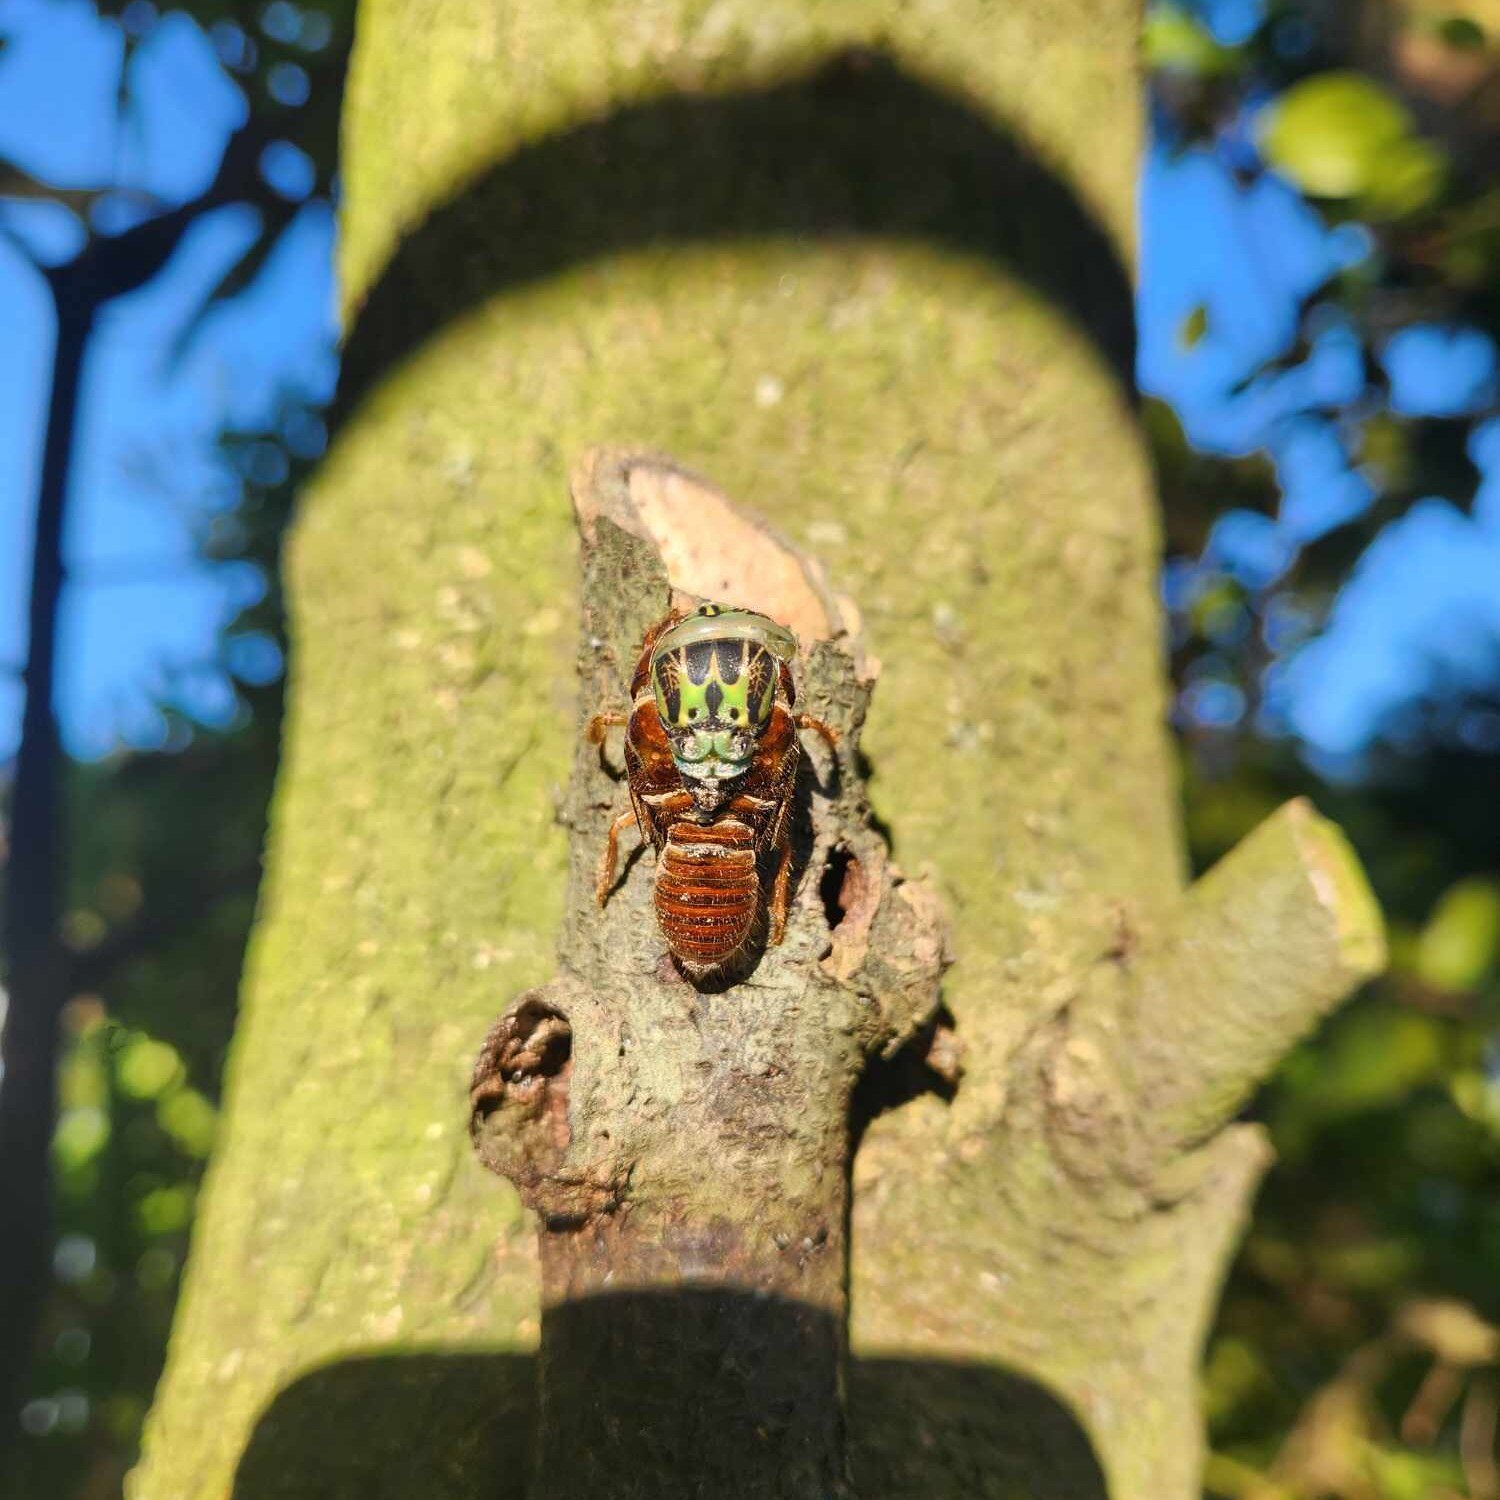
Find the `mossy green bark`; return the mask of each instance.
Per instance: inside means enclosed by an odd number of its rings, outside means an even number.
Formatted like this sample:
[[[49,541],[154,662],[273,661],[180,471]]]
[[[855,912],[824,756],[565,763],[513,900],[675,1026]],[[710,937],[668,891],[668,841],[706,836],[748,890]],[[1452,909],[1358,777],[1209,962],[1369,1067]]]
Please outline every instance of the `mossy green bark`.
[[[944,991],[964,1045],[965,1078],[951,1107],[928,1097],[876,1120],[856,1162],[852,1293],[855,1351],[1016,1369],[1075,1413],[1118,1500],[1165,1500],[1191,1492],[1198,1455],[1193,1379],[1201,1330],[1260,1154],[1253,1140],[1220,1137],[1170,1184],[1121,1182],[1107,1150],[1114,1085],[1089,1071],[1069,1094],[1066,1019],[1079,997],[1124,983],[1121,953],[1148,950],[1178,900],[1183,866],[1165,733],[1151,477],[1120,366],[1081,307],[1060,305],[1039,264],[1101,275],[1026,176],[972,205],[995,254],[919,229],[971,213],[958,165],[854,184],[808,179],[806,217],[837,191],[892,205],[901,233],[755,233],[755,205],[777,198],[779,174],[713,179],[712,141],[636,134],[617,158],[649,199],[656,169],[697,150],[680,192],[749,207],[733,232],[676,241],[667,234],[508,272],[518,244],[566,214],[586,242],[588,205],[561,179],[522,204],[484,197],[491,170],[556,130],[644,101],[770,87],[848,46],[872,48],[991,123],[1127,258],[1140,132],[1134,5],[1126,0],[546,0],[366,0],[347,113],[342,265],[361,395],[305,504],[290,553],[295,642],[290,721],[262,913],[230,1073],[224,1142],[210,1174],[172,1349],[131,1500],[327,1494],[469,1496],[517,1492],[526,1458],[512,1443],[538,1305],[532,1234],[513,1195],[470,1160],[463,1135],[467,1067],[489,1022],[516,993],[549,977],[569,854],[554,812],[574,749],[578,602],[567,471],[597,443],[640,443],[696,468],[822,560],[864,611],[866,642],[885,664],[865,733],[873,802],[907,871],[933,875],[951,912],[956,960]],[[909,1404],[922,1464],[870,1431],[866,1494],[1012,1494],[1024,1461],[979,1464],[942,1434],[984,1427],[955,1410],[952,1384],[912,1377]],[[416,1437],[374,1393],[443,1357],[465,1363]],[[421,270],[381,300],[393,254]],[[283,1460],[244,1466],[271,1431]],[[341,1365],[360,1399],[328,1404]],[[382,369],[381,348],[414,351]]]

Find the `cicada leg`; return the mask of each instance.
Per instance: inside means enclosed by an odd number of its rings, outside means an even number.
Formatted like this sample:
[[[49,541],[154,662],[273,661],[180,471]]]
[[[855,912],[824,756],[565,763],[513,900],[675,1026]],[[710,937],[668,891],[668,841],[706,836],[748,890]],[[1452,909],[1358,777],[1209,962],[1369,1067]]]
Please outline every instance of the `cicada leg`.
[[[606,904],[615,879],[618,857],[618,841],[620,833],[631,826],[638,826],[637,814],[633,808],[615,819],[609,829],[603,854],[600,861],[596,884],[596,895],[598,903],[601,907]]]
[[[769,946],[779,946],[783,940],[789,910],[791,861],[790,820],[786,820],[785,829],[780,846],[780,856],[768,904],[770,924],[768,939]]]
[[[605,747],[606,735],[609,728],[628,724],[629,716],[622,712],[610,711],[594,715],[585,726],[584,735],[586,743],[598,747],[600,767],[613,777],[618,775],[610,769],[605,758]]]
[[[594,715],[588,722],[585,728],[584,736],[587,743],[602,746],[608,729],[625,725],[628,721],[628,715],[619,711],[609,711]]]
[[[833,727],[809,714],[799,713],[794,716],[798,726],[818,733],[824,740],[832,751],[836,751],[840,741],[839,732]]]

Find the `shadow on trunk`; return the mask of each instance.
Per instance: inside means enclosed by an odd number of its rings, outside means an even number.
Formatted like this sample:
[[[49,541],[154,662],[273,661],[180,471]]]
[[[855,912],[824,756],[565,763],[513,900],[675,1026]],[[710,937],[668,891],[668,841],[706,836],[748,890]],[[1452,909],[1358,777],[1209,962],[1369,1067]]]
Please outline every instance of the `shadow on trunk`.
[[[548,1315],[566,1322],[565,1337],[598,1351],[600,1377],[585,1390],[567,1392],[547,1421],[557,1432],[545,1446],[546,1473],[529,1485],[535,1454],[534,1357],[515,1354],[434,1353],[359,1357],[312,1370],[278,1395],[259,1419],[238,1470],[232,1500],[369,1500],[419,1494],[426,1500],[513,1500],[550,1493],[572,1500],[733,1496],[737,1500],[819,1493],[815,1476],[798,1474],[795,1455],[804,1397],[817,1404],[819,1391],[800,1391],[797,1373],[837,1331],[815,1311],[772,1298],[730,1291],[693,1290],[670,1294],[620,1294],[567,1305]],[[1105,1482],[1088,1440],[1071,1412],[1033,1381],[985,1365],[879,1358],[850,1362],[847,1424],[855,1493],[863,1500],[1014,1500],[1017,1496],[1106,1500]],[[724,1331],[722,1358],[709,1370],[681,1362],[685,1324],[696,1336],[716,1325]],[[777,1472],[772,1488],[746,1488],[746,1474]],[[773,1413],[771,1425],[744,1421],[747,1410]],[[786,1462],[766,1465],[767,1449]]]
[[[528,146],[500,162],[435,211],[400,244],[356,312],[345,353],[339,407],[346,414],[375,383],[442,329],[499,291],[558,275],[565,267],[653,246],[778,237],[833,241],[874,237],[933,244],[994,263],[1042,293],[1095,347],[1132,407],[1135,403],[1133,301],[1130,280],[1108,235],[1066,182],[1036,156],[1027,143],[964,99],[871,52],[845,52],[808,74],[768,88],[718,96],[678,96],[626,107]]]

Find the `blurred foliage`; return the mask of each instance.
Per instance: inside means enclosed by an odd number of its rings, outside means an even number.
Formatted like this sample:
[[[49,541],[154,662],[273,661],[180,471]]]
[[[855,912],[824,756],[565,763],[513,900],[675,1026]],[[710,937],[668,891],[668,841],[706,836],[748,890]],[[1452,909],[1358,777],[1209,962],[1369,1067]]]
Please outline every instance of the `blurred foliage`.
[[[1443,187],[1444,155],[1416,134],[1414,118],[1389,91],[1363,73],[1334,70],[1300,80],[1280,93],[1261,114],[1260,147],[1263,160],[1310,197],[1348,201],[1362,214],[1385,220],[1415,213],[1431,203]]]
[[[1208,865],[1289,794],[1309,793],[1348,829],[1364,856],[1391,923],[1392,971],[1289,1058],[1255,1109],[1278,1152],[1211,1337],[1204,1385],[1213,1447],[1210,1494],[1286,1500],[1440,1500],[1443,1496],[1490,1500],[1500,1494],[1495,1442],[1500,1396],[1500,848],[1500,759],[1470,751],[1427,749],[1375,784],[1328,786],[1277,746],[1250,746],[1229,769],[1188,769],[1186,795],[1194,859]]]
[[[1235,563],[1219,529],[1233,516],[1278,517],[1282,494],[1266,448],[1233,458],[1195,450],[1171,409],[1152,401],[1146,413],[1162,476],[1169,550],[1166,578],[1190,841],[1197,868],[1210,864],[1289,795],[1309,794],[1352,835],[1391,923],[1392,969],[1290,1057],[1255,1108],[1278,1152],[1210,1340],[1204,1380],[1211,1444],[1209,1494],[1251,1500],[1500,1500],[1500,714],[1500,650],[1488,649],[1488,670],[1457,675],[1434,659],[1410,701],[1384,718],[1358,761],[1313,768],[1289,738],[1273,691],[1278,672],[1317,636],[1366,547],[1427,495],[1469,508],[1480,484],[1471,437],[1496,411],[1495,392],[1455,413],[1419,414],[1394,401],[1384,358],[1392,335],[1418,324],[1494,340],[1500,318],[1500,11],[1312,1],[1271,5],[1230,47],[1191,9],[1158,6],[1147,23],[1157,135],[1171,150],[1210,152],[1243,187],[1272,174],[1295,187],[1330,225],[1359,225],[1366,253],[1306,295],[1291,345],[1244,377],[1244,385],[1296,375],[1330,327],[1353,335],[1365,372],[1355,396],[1304,408],[1330,426],[1373,493],[1371,503],[1259,570]],[[1181,342],[1191,348],[1207,327],[1195,312]]]
[[[135,102],[134,54],[166,23],[189,22],[198,27],[246,104],[246,117],[227,142],[218,173],[197,200],[185,205],[160,201],[111,181],[67,189],[36,180],[20,165],[0,159],[0,200],[43,200],[72,212],[85,231],[84,247],[73,261],[105,260],[113,249],[130,256],[142,226],[171,224],[176,210],[205,211],[235,201],[256,208],[261,229],[186,323],[177,342],[179,354],[211,309],[251,285],[301,204],[309,198],[329,199],[335,192],[342,90],[353,33],[355,0],[184,0],[159,6],[151,0],[91,0],[97,15],[118,28],[124,51],[117,106],[122,124],[130,124]],[[299,169],[289,174],[277,170],[291,158]]]
[[[1339,585],[1380,530],[1426,495],[1440,495],[1463,509],[1471,506],[1479,482],[1469,438],[1500,410],[1494,388],[1456,413],[1419,414],[1393,409],[1387,356],[1393,334],[1418,326],[1443,335],[1495,340],[1500,331],[1500,38],[1466,15],[1408,16],[1388,0],[1314,0],[1290,5],[1272,2],[1245,40],[1226,48],[1190,9],[1158,4],[1148,16],[1146,54],[1152,64],[1156,135],[1173,150],[1209,152],[1244,189],[1263,177],[1280,178],[1308,197],[1330,225],[1357,226],[1367,248],[1302,299],[1295,338],[1276,356],[1243,376],[1241,391],[1306,371],[1317,339],[1333,329],[1353,335],[1363,360],[1364,386],[1352,399],[1304,401],[1300,410],[1330,424],[1354,469],[1378,490],[1375,501],[1294,552],[1260,588],[1297,602],[1316,627]],[[1192,468],[1192,480],[1168,497],[1174,551],[1200,559],[1213,524],[1235,508],[1275,517],[1280,495],[1260,456],[1224,458],[1195,453],[1171,412],[1155,402],[1152,432],[1167,473]],[[1253,715],[1265,641],[1233,666]],[[1203,309],[1194,309],[1181,331],[1181,343],[1191,348],[1210,327]]]

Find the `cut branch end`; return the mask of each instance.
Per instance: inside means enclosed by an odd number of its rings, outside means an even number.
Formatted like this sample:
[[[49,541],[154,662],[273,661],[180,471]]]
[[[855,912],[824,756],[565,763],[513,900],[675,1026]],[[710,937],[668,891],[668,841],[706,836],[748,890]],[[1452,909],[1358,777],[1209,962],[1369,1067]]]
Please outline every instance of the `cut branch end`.
[[[1234,1116],[1288,1050],[1354,989],[1380,972],[1386,959],[1382,917],[1358,861],[1342,832],[1301,798],[1282,807],[1192,887],[1166,939],[1136,967],[1125,1008],[1123,1056],[1133,1078],[1140,1115],[1158,1145],[1171,1149],[1199,1143]]]

